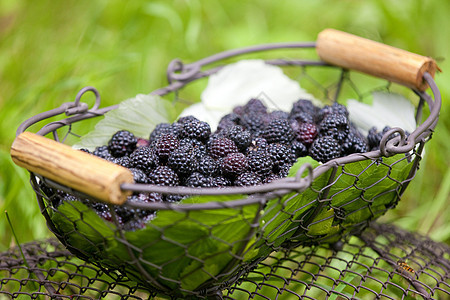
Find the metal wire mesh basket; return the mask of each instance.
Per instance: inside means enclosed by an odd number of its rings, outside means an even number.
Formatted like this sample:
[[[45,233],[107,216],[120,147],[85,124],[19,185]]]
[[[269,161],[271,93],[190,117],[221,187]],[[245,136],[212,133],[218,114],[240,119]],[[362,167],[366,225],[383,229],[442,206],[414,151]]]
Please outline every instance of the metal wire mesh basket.
[[[383,135],[378,150],[336,158],[312,168],[310,164],[294,165],[291,176],[258,186],[214,188],[193,188],[133,183],[129,170],[63,145],[64,139],[60,139],[58,132],[67,130],[66,137],[76,135],[74,127],[84,120],[102,115],[118,106],[100,108],[100,95],[94,88],[86,88],[80,91],[74,102],[65,103],[60,107],[27,120],[20,127],[11,151],[13,161],[31,171],[31,183],[36,193],[39,205],[50,229],[71,253],[111,273],[116,272],[152,291],[176,297],[208,297],[216,294],[256,267],[273,252],[303,246],[332,244],[363,231],[370,222],[395,207],[404,191],[413,178],[419,165],[425,144],[430,138],[438,119],[441,102],[439,91],[433,80],[436,64],[430,59],[334,31],[324,31],[316,43],[271,44],[224,52],[185,66],[178,60],[171,62],[168,72],[169,85],[151,94],[182,99],[181,93],[193,83],[219,71],[224,64],[203,71],[204,66],[246,54],[288,48],[317,48],[321,60],[287,59],[266,60],[266,63],[295,70],[297,80],[308,82],[319,90],[325,103],[338,102],[351,91],[361,100],[375,90],[393,90],[405,85],[408,94],[417,104],[416,118],[417,128],[407,135],[403,128],[392,128]],[[115,205],[146,211],[157,212],[155,217],[142,229],[132,231],[122,227],[115,212]],[[130,194],[139,192],[184,195],[190,196],[180,202],[139,203],[127,200]],[[359,82],[349,69],[367,72],[383,79],[364,83],[367,92],[358,91]],[[29,126],[64,113],[69,117],[46,124],[35,135],[24,132]],[[109,221],[104,221],[85,203],[106,203],[111,216]],[[87,92],[95,92],[96,102],[92,108],[81,102],[81,96]],[[54,141],[39,137],[53,133]],[[429,86],[434,98],[425,91]],[[363,63],[354,58],[362,55]],[[422,112],[426,105],[430,112]],[[323,72],[333,74],[323,77]]]
[[[409,299],[447,299],[450,294],[450,248],[446,245],[435,242],[423,236],[406,231],[391,225],[372,223],[368,229],[358,237],[352,237],[340,244],[332,247],[325,245],[287,249],[274,253],[234,284],[215,294],[211,299]],[[26,296],[35,299],[46,296],[55,299],[150,299],[159,296],[121,275],[80,260],[67,250],[55,238],[45,241],[28,243],[0,254],[0,293],[15,298]]]

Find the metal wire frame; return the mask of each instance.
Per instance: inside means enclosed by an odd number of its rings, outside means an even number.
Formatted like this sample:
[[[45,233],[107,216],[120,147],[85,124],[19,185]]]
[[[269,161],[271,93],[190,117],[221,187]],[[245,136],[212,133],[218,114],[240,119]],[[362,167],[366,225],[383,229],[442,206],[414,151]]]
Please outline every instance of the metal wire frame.
[[[236,283],[213,295],[210,299],[369,299],[447,299],[450,295],[450,249],[448,245],[435,242],[426,237],[406,231],[391,225],[371,223],[370,227],[359,236],[333,245],[291,248],[273,254],[239,279]],[[43,297],[54,299],[149,299],[159,296],[119,274],[78,259],[54,238],[42,241],[27,243],[0,254],[0,296],[5,295],[11,298],[26,296],[31,299],[39,299]]]
[[[441,102],[439,91],[432,78],[428,73],[424,77],[430,87],[435,99],[424,92],[413,91],[419,96],[419,107],[416,118],[420,125],[407,137],[403,129],[395,127],[383,136],[379,150],[336,159],[312,169],[309,165],[302,166],[295,177],[285,178],[266,185],[241,188],[233,187],[222,189],[200,189],[181,187],[166,187],[138,184],[123,184],[121,189],[133,191],[170,193],[192,195],[230,195],[238,194],[249,195],[237,200],[190,204],[155,203],[141,204],[126,202],[126,206],[147,210],[174,211],[186,214],[185,220],[199,221],[191,217],[195,211],[228,209],[237,211],[235,216],[244,215],[245,206],[258,205],[258,212],[262,212],[272,198],[278,202],[271,210],[279,209],[278,216],[284,214],[281,223],[267,231],[270,237],[263,243],[272,250],[314,243],[325,243],[341,238],[343,231],[323,239],[310,232],[314,225],[333,220],[333,226],[341,226],[346,235],[357,234],[367,226],[369,220],[378,217],[388,209],[394,207],[405,189],[414,176],[421,158],[421,153],[425,143],[429,139],[438,119]],[[373,209],[373,199],[362,197],[364,204],[356,209],[348,209],[347,204],[336,204],[334,200],[338,197],[339,192],[330,193],[334,184],[341,178],[350,178],[354,181],[343,189],[357,189],[358,175],[345,169],[348,164],[362,161],[371,161],[366,170],[376,165],[385,167],[386,173],[377,183],[389,178],[396,185],[385,192],[393,194],[393,199],[385,206]],[[255,266],[264,256],[251,262],[242,262],[249,243],[253,242],[256,236],[263,236],[273,218],[265,225],[260,222],[264,219],[260,213],[256,213],[253,217],[245,221],[251,230],[237,242],[227,244],[227,253],[231,258],[226,267],[217,274],[209,274],[214,280],[210,280],[194,291],[182,289],[178,282],[177,289],[196,296],[212,295]],[[55,140],[60,141],[57,130],[68,125],[70,134],[71,125],[82,120],[102,115],[118,105],[100,109],[100,95],[93,87],[86,87],[78,93],[74,103],[65,103],[59,108],[38,115],[24,122],[18,129],[18,134],[33,124],[64,112],[68,118],[47,124],[37,132],[42,135],[52,133]],[[285,44],[265,45],[226,52],[202,60],[192,64],[184,65],[178,60],[174,60],[169,66],[168,73],[169,86],[152,92],[156,95],[164,95],[174,93],[196,80],[210,75],[220,70],[221,66],[204,71],[202,69],[205,65],[241,54],[285,47],[292,48],[313,48],[315,43],[299,43],[297,44]],[[70,233],[74,232],[78,235],[84,236],[74,228],[71,232],[63,232],[52,219],[52,214],[62,214],[50,204],[56,195],[49,195],[42,191],[39,184],[44,183],[49,186],[77,196],[81,199],[90,197],[35,174],[31,174],[31,183],[36,192],[39,205],[50,229],[71,252],[84,259],[89,259],[93,254],[86,251],[70,242]],[[147,265],[162,268],[150,261],[142,261],[143,250],[128,242],[124,230],[116,227],[117,240],[124,244],[130,257],[124,264],[136,265],[137,275],[154,287],[156,291],[174,295],[179,292],[164,286],[144,267]],[[284,210],[290,200],[310,187],[314,181],[322,175],[328,176],[328,185],[312,191],[318,194],[301,207],[297,207],[294,211]],[[271,60],[266,63],[284,66],[336,68],[319,61],[293,60]],[[391,170],[401,161],[413,164],[407,177],[399,180],[390,176]],[[97,99],[91,110],[79,100],[86,92],[93,92]],[[343,83],[347,77],[348,70],[341,70],[333,100],[337,100]],[[425,101],[430,109],[430,116],[421,124],[421,112]],[[355,224],[345,224],[345,219],[359,214],[367,216]],[[383,159],[400,153],[406,155],[394,163],[384,164]],[[83,218],[83,211],[78,211],[81,215],[75,220],[66,219],[74,223],[88,224]],[[335,215],[318,218],[323,211],[329,208],[334,210]],[[102,253],[98,246],[87,240],[89,244],[95,248],[94,254],[101,257]],[[280,230],[290,222],[295,226],[287,231]],[[389,135],[398,133],[398,138],[388,140]],[[238,249],[230,250],[238,243],[243,243]],[[277,235],[285,239],[284,243],[279,242]],[[187,246],[181,246],[187,254]],[[181,247],[177,243],[173,242],[174,247]],[[203,263],[203,259],[193,258]],[[210,236],[216,240],[221,238]],[[287,200],[282,198],[290,195]]]

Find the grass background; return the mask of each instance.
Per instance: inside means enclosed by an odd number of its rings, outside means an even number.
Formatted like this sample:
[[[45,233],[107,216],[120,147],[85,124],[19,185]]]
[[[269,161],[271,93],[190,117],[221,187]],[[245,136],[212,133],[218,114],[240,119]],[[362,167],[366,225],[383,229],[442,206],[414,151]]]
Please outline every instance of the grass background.
[[[9,150],[17,128],[25,119],[73,100],[78,90],[87,85],[95,86],[101,93],[103,106],[114,104],[140,93],[148,93],[166,84],[165,71],[168,63],[176,57],[188,63],[220,51],[263,43],[297,41],[314,41],[321,30],[332,27],[437,59],[443,72],[435,77],[443,98],[441,117],[432,140],[427,145],[427,154],[416,177],[395,210],[389,212],[382,220],[428,235],[438,241],[450,242],[450,210],[449,206],[450,182],[450,113],[449,109],[450,79],[448,56],[450,52],[450,1],[423,0],[336,1],[326,0],[306,1],[232,0],[222,1],[216,0],[124,1],[112,0],[89,1],[85,0],[49,1],[1,0],[0,5],[0,231],[0,252],[14,244],[10,228],[3,212],[7,210],[21,243],[50,236],[30,185],[27,171],[14,165],[10,159]]]

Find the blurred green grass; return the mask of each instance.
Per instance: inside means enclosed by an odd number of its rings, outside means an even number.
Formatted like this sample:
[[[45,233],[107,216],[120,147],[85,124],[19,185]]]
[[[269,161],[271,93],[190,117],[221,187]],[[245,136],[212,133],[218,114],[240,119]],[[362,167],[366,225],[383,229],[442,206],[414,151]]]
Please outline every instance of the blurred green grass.
[[[0,251],[7,248],[14,242],[3,211],[7,210],[21,243],[50,236],[39,210],[25,170],[14,165],[10,159],[9,150],[17,128],[25,119],[73,100],[78,90],[87,85],[95,86],[101,93],[103,106],[114,104],[140,93],[147,93],[166,84],[165,69],[174,57],[190,62],[224,50],[263,43],[297,41],[314,41],[321,30],[329,26],[437,59],[444,73],[437,74],[436,81],[444,98],[441,117],[432,140],[427,145],[426,156],[415,179],[410,185],[398,207],[382,218],[387,222],[394,222],[401,227],[427,234],[438,241],[450,242],[450,211],[449,207],[450,177],[449,158],[450,150],[449,71],[450,2],[434,0],[396,1],[385,0],[371,1],[305,1],[234,0],[222,1],[179,0],[142,2],[138,1],[79,1],[48,1],[2,0],[0,4],[0,206],[2,213],[0,217]]]

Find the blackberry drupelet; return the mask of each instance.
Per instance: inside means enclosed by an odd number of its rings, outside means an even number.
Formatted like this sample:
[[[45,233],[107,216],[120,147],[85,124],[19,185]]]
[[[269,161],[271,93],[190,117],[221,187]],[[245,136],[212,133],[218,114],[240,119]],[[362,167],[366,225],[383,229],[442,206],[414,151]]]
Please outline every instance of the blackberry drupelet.
[[[137,139],[134,134],[126,130],[120,130],[114,134],[108,143],[108,149],[111,154],[115,157],[119,157],[131,154],[135,150],[137,142]]]
[[[320,162],[324,163],[330,160],[341,156],[341,149],[339,144],[333,137],[327,136],[323,136],[319,137],[314,141],[309,150],[309,153],[312,158]]]

